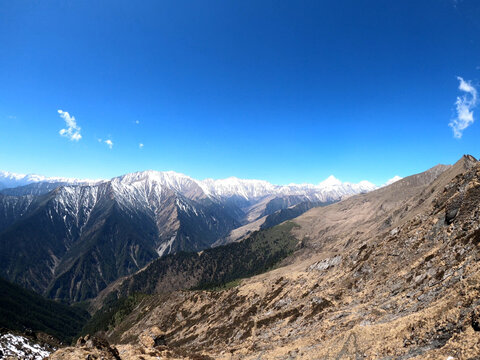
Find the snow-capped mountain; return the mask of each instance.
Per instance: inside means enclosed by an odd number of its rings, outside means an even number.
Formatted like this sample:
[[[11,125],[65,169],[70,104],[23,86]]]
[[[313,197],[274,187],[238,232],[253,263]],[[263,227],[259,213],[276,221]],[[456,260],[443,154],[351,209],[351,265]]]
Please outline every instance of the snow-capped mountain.
[[[343,183],[332,175],[324,181],[317,185],[309,184],[274,185],[266,181],[258,180],[244,180],[232,177],[227,179],[217,180],[207,179],[198,183],[206,193],[216,197],[228,197],[237,196],[242,197],[247,200],[257,199],[262,197],[274,195],[289,196],[304,196],[316,201],[327,201],[338,200],[346,196],[352,195],[373,190],[377,188],[375,185],[367,181],[363,181],[357,184],[347,183]]]
[[[118,178],[96,184],[82,185],[63,185],[46,194],[20,196],[0,194],[0,274],[5,278],[53,298],[80,300],[93,297],[111,282],[140,269],[159,256],[180,251],[199,251],[209,247],[219,238],[226,236],[231,230],[241,225],[239,219],[244,215],[241,210],[206,198],[194,183],[190,184],[198,194],[189,191],[188,185],[170,181],[176,180],[149,174],[138,174]]]
[[[157,257],[181,251],[199,251],[220,243],[236,240],[249,233],[248,224],[255,222],[256,229],[271,226],[296,216],[312,207],[340,200],[345,197],[375,189],[375,185],[364,181],[358,184],[343,183],[332,176],[317,185],[307,184],[273,185],[266,181],[231,178],[219,180],[208,179],[200,181],[176,172],[143,171],[129,174],[102,181],[43,177],[34,175],[25,176],[2,172],[6,185],[19,184],[23,186],[0,190],[0,276],[53,298],[78,301],[93,297],[110,283],[118,278],[139,270]],[[230,236],[231,232],[240,228],[248,230],[237,231],[235,236]],[[296,209],[281,212],[292,207]]]
[[[275,186],[266,181],[260,180],[241,179],[234,177],[229,178],[216,180],[212,179],[207,179],[199,182],[199,184],[205,193],[218,198],[224,198],[236,196],[241,197],[247,200],[253,199],[273,194],[277,191]]]
[[[275,185],[263,180],[241,179],[234,177],[216,180],[212,179],[197,180],[183,174],[171,171],[163,172],[151,170],[131,173],[111,179],[110,181],[115,184],[120,192],[122,186],[136,186],[140,183],[145,183],[149,186],[157,185],[174,190],[190,198],[212,197],[216,198],[241,197],[248,201],[272,195],[293,196],[305,196],[317,201],[327,201],[338,200],[346,196],[374,190],[377,186],[367,181],[362,181],[358,184],[345,182],[341,182],[332,175],[325,180],[316,185],[308,184]],[[107,180],[96,180],[53,177],[48,177],[32,174],[26,175],[0,171],[0,188],[13,188],[32,184],[43,183],[69,185],[96,185]]]
[[[397,175],[394,176],[394,177],[388,180],[387,181],[383,186],[387,186],[392,184],[402,179],[403,178]]]
[[[86,184],[97,183],[103,180],[96,180],[80,179],[60,177],[46,177],[41,175],[33,174],[19,174],[0,170],[0,190],[6,188],[13,188],[26,185],[38,183],[52,183],[77,184]]]

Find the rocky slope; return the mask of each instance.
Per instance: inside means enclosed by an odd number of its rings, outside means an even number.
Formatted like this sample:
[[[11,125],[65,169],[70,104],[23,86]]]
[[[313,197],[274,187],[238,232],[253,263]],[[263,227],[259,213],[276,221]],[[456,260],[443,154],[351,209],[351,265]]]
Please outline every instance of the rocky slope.
[[[239,286],[221,291],[180,291],[143,297],[130,314],[106,335],[118,350],[121,359],[183,358],[216,359],[476,359],[480,354],[480,264],[479,260],[480,230],[480,165],[473,157],[467,156],[451,167],[436,167],[424,173],[404,179],[388,187],[322,208],[314,208],[294,220],[298,226],[291,231],[303,245],[281,268],[242,281]],[[85,348],[69,348],[53,355],[51,359],[60,359],[67,351],[72,356]]]
[[[222,286],[238,279],[249,277],[266,271],[272,268],[302,245],[292,234],[291,230],[297,225],[289,221],[279,226],[266,230],[254,233],[243,241],[209,249],[196,253],[181,253],[169,255],[156,260],[135,274],[122,278],[108,286],[91,304],[92,309],[100,309],[104,303],[110,303],[115,299],[125,297],[139,293],[144,294],[166,293],[181,289],[202,288],[209,288]]]

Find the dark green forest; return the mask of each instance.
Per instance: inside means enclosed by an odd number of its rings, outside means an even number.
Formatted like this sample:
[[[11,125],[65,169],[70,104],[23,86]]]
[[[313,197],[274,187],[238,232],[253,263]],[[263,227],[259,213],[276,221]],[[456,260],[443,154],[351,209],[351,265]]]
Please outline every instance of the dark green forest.
[[[70,306],[47,299],[31,291],[24,289],[1,278],[0,279],[0,327],[9,330],[22,332],[29,330],[36,332],[44,332],[55,337],[62,342],[69,343],[79,332],[90,317],[87,311],[77,306]]]

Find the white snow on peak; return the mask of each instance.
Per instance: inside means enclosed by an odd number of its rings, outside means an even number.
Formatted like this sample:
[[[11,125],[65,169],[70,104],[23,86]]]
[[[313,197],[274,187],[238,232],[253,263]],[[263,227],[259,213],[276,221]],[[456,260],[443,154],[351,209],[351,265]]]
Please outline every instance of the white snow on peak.
[[[392,184],[402,179],[403,178],[397,175],[395,175],[395,176],[387,181],[383,186],[387,186]]]
[[[4,171],[0,171],[0,189],[5,188],[11,188],[30,184],[43,182],[54,183],[58,182],[70,184],[74,185],[87,184],[95,184],[100,182],[104,180],[77,179],[76,178],[56,177],[46,177],[41,175],[33,174],[21,174],[10,172]]]
[[[208,195],[219,197],[240,196],[248,200],[274,195],[291,196],[303,196],[308,198],[313,201],[326,201],[337,200],[355,194],[375,190],[377,186],[367,181],[363,181],[357,184],[347,183],[343,183],[332,175],[317,185],[309,184],[301,184],[275,185],[263,180],[246,180],[233,177],[219,180],[207,179],[200,182],[200,185]]]
[[[132,184],[139,181],[143,181],[156,182],[174,189],[179,189],[186,185],[192,184],[195,180],[186,175],[172,171],[165,171],[163,172],[151,170],[136,172],[123,175],[112,179],[112,181],[117,181],[123,184]]]
[[[323,187],[338,186],[342,184],[342,182],[332,175],[331,174],[328,178],[318,184],[319,187]]]
[[[212,179],[206,179],[198,183],[205,193],[211,196],[222,197],[240,196],[247,199],[263,197],[275,191],[275,186],[264,180],[242,179],[234,177],[228,177],[230,178],[216,180]]]
[[[165,189],[172,190],[191,199],[210,197],[219,199],[233,197],[240,197],[249,201],[270,196],[303,196],[312,201],[327,201],[338,200],[353,195],[374,190],[379,187],[365,180],[358,183],[343,182],[332,175],[316,185],[312,184],[301,184],[275,185],[263,180],[245,179],[240,179],[236,177],[231,177],[223,179],[213,179],[197,180],[183,174],[172,171],[160,171],[149,170],[138,172],[130,173],[111,179],[110,181],[115,192],[120,197],[130,201],[135,199],[155,197],[159,202]],[[0,172],[0,186],[7,187],[12,187],[24,185],[35,182],[61,182],[69,184],[86,184],[91,185],[106,181],[99,180],[85,180],[65,178],[49,178],[38,175],[26,175],[4,172]]]
[[[137,172],[128,174],[118,177],[112,179],[111,182],[117,189],[121,189],[124,187],[146,187],[150,193],[154,188],[158,193],[164,188],[170,189],[192,198],[200,197],[204,195],[198,181],[186,175],[172,171],[166,171],[162,172],[158,171],[149,170],[147,171]]]

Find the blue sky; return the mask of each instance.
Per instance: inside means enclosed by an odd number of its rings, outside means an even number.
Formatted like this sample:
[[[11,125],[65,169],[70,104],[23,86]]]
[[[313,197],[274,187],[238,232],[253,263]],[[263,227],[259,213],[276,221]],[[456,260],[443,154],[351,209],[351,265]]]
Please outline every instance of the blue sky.
[[[306,182],[317,183],[332,174],[344,181],[356,182],[365,179],[380,184],[397,174],[403,176],[422,171],[438,163],[453,163],[464,153],[480,156],[480,121],[472,122],[457,139],[448,123],[458,117],[456,101],[458,96],[467,113],[477,118],[471,93],[459,89],[459,75],[471,89],[478,88],[480,76],[480,2],[474,0],[388,1],[225,1],[47,1],[0,0],[0,169],[14,172],[89,178],[106,178],[138,170],[174,170],[201,179],[233,176],[265,179],[275,183]],[[75,118],[77,128],[68,128],[58,109]]]

